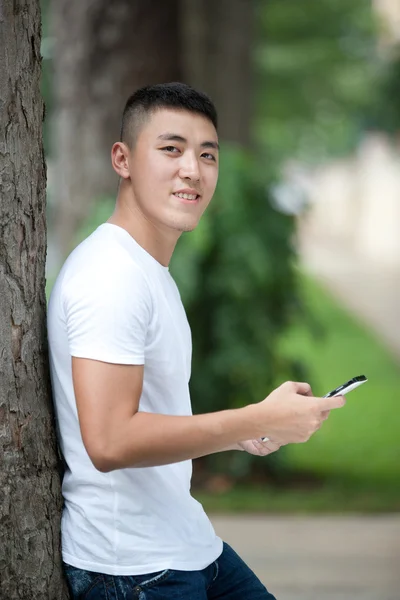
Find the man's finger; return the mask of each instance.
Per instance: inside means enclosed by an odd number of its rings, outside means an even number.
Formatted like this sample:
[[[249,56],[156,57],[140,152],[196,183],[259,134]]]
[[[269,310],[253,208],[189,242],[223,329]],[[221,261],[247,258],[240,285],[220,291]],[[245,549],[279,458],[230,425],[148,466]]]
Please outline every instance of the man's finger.
[[[327,398],[323,398],[319,399],[319,400],[321,411],[325,411],[333,409],[340,408],[344,406],[346,402],[346,398],[343,396],[335,396],[333,397]]]
[[[296,393],[301,395],[312,396],[312,392],[311,387],[308,383],[302,382],[295,382],[296,392]]]
[[[279,449],[280,448],[280,444],[277,443],[270,440],[266,442],[257,442],[264,448],[266,448],[271,451],[275,451]]]

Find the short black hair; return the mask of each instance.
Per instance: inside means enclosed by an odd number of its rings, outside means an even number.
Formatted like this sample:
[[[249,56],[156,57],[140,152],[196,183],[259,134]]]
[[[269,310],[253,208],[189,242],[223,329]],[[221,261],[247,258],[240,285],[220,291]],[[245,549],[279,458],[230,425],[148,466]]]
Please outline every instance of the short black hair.
[[[171,82],[142,87],[128,98],[123,112],[120,137],[120,141],[125,143],[130,147],[134,145],[140,126],[144,124],[146,118],[159,109],[168,108],[187,111],[203,115],[210,120],[217,130],[217,111],[212,101],[205,93],[198,91],[186,84],[178,82]]]

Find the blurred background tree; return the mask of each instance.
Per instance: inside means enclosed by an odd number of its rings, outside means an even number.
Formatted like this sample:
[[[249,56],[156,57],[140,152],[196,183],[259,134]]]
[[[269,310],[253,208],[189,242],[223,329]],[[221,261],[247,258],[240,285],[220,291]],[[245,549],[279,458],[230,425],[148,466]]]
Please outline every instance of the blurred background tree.
[[[267,156],[279,167],[289,157],[307,161],[320,162],[329,157],[346,154],[355,147],[361,133],[363,112],[370,106],[377,72],[375,29],[370,2],[363,0],[304,0],[300,2],[291,1],[269,0],[258,4],[260,29],[256,55],[256,60],[261,77],[257,98],[257,111],[255,123],[257,137]]]

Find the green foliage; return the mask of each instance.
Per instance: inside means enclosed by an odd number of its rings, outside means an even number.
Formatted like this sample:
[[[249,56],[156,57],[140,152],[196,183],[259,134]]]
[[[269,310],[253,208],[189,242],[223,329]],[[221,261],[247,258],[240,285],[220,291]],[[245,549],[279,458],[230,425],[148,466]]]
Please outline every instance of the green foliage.
[[[370,2],[363,0],[284,0],[271,0],[259,3],[259,38],[255,56],[258,73],[257,112],[256,133],[261,145],[266,149],[269,157],[279,163],[289,155],[305,160],[320,160],[331,154],[339,155],[352,149],[357,141],[362,123],[361,117],[374,100],[374,91],[377,73],[376,41]]]
[[[387,60],[380,65],[378,80],[379,83],[377,91],[374,96],[374,103],[367,112],[365,118],[367,128],[394,133],[397,137],[400,130],[400,106],[399,102],[400,94],[400,43],[394,50],[391,60]]]
[[[106,222],[114,211],[115,199],[107,197],[102,197],[93,203],[89,217],[85,220],[75,236],[73,247],[77,246],[80,242],[90,235],[99,225]]]

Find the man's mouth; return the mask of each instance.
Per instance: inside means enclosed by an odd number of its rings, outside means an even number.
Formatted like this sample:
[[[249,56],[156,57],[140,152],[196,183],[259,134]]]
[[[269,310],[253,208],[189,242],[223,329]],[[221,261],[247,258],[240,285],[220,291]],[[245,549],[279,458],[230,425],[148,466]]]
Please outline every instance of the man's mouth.
[[[199,199],[201,197],[197,194],[193,194],[177,192],[178,193],[174,193],[173,195],[181,199],[192,201],[195,201]]]

